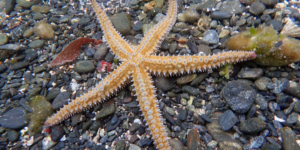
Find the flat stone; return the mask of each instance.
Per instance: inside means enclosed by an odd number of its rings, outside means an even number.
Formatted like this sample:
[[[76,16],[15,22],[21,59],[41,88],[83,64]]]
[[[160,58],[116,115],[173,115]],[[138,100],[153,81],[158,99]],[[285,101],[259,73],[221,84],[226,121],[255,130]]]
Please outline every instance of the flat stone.
[[[27,61],[22,61],[24,62],[19,62],[12,65],[12,69],[15,70],[16,70],[28,67],[29,66],[29,62]]]
[[[86,73],[91,72],[95,70],[95,67],[93,62],[89,60],[80,60],[82,61],[77,61],[75,65],[74,70],[79,73]]]
[[[251,118],[246,120],[240,124],[240,129],[243,133],[252,134],[259,133],[264,130],[266,126],[264,120],[263,120],[260,118]]]
[[[97,113],[95,117],[97,118],[95,119],[101,119],[112,114],[116,111],[116,106],[115,108],[114,100],[110,100],[110,101],[106,103],[103,105],[103,109],[101,109],[99,113]]]
[[[24,127],[27,123],[26,119],[25,118],[25,110],[21,107],[16,107],[4,113],[0,118],[0,122],[1,126],[2,126],[9,129],[20,129]]]
[[[224,112],[220,118],[220,125],[223,131],[227,131],[231,129],[238,121],[238,119],[235,115],[231,110],[228,110]]]
[[[52,104],[52,108],[54,109],[58,109],[64,106],[64,104],[66,104],[71,95],[69,92],[63,92],[59,93],[53,101]]]

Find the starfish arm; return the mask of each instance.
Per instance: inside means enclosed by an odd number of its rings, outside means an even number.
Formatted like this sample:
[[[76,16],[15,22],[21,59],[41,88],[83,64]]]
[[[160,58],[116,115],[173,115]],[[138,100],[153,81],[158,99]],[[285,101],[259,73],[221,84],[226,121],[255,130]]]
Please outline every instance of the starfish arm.
[[[254,52],[238,51],[228,51],[230,52],[225,52],[208,56],[200,56],[196,55],[190,56],[148,56],[147,58],[143,58],[142,60],[142,64],[146,69],[155,74],[157,73],[161,73],[165,75],[175,73],[175,74],[180,73],[188,73],[198,71],[202,71],[208,69],[219,67],[228,63],[234,63],[244,61],[250,59],[254,59],[256,56]]]
[[[137,96],[141,110],[152,134],[154,141],[157,146],[158,149],[170,149],[169,143],[168,142],[167,133],[164,127],[163,122],[160,111],[158,107],[158,102],[156,98],[155,97],[155,90],[150,86],[148,85],[152,85],[151,80],[151,76],[143,69],[139,67],[136,67],[133,72],[133,80],[136,91]]]
[[[104,101],[122,87],[129,81],[128,78],[131,74],[130,67],[129,63],[124,63],[121,65],[103,80],[94,88],[87,93],[77,98],[71,102],[67,105],[66,105],[55,114],[48,118],[45,123],[45,126],[52,126],[59,123],[70,116],[78,112],[80,112],[96,105]]]
[[[177,13],[177,0],[169,0],[169,7],[167,12],[166,17],[153,27],[147,32],[137,49],[137,53],[141,54],[142,55],[149,55],[157,50],[160,45],[162,41],[172,28],[172,27],[176,21]]]
[[[111,22],[106,14],[101,7],[97,4],[96,0],[91,0],[92,5],[95,11],[99,21],[104,34],[104,36],[110,48],[115,55],[119,58],[123,60],[124,59],[129,59],[130,56],[133,52],[133,47],[128,43],[126,41],[117,31],[113,26]]]

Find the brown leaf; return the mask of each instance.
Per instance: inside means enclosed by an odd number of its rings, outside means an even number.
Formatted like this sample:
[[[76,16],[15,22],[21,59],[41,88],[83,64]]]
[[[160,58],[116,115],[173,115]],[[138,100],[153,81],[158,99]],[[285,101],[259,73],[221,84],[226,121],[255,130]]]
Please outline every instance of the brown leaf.
[[[92,42],[95,44],[100,44],[101,42],[101,40],[98,40],[90,38],[79,38],[70,43],[66,48],[62,50],[60,54],[58,54],[56,58],[51,62],[49,66],[51,67],[64,64],[68,62],[71,62],[76,59],[79,54],[81,46],[84,44]]]

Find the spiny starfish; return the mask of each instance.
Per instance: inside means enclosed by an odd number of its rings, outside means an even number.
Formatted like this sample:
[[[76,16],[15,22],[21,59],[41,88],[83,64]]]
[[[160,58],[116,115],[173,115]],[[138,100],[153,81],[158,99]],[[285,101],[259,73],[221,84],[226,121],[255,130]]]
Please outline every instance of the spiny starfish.
[[[135,47],[126,42],[116,30],[112,24],[108,17],[95,0],[91,0],[92,5],[100,22],[106,40],[111,50],[123,63],[91,90],[85,94],[77,98],[61,109],[55,114],[46,120],[45,125],[50,126],[57,124],[75,113],[88,109],[106,100],[125,85],[132,77],[138,101],[144,117],[148,125],[155,143],[158,149],[170,149],[166,130],[163,124],[163,120],[158,106],[158,102],[155,96],[156,92],[152,84],[151,76],[148,72],[155,74],[169,75],[167,74],[187,73],[206,70],[206,69],[215,68],[228,63],[243,61],[249,59],[255,58],[255,52],[232,51],[206,56],[200,56],[196,55],[190,56],[156,56],[150,55],[156,52],[162,41],[171,29],[176,20],[177,12],[177,0],[169,0],[169,7],[165,18],[148,31],[138,47]]]

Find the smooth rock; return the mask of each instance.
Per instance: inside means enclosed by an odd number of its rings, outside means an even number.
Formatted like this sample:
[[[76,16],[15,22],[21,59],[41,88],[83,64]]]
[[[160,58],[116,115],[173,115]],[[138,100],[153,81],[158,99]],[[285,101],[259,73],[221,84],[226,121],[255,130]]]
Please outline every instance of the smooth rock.
[[[265,9],[265,5],[263,3],[259,2],[253,2],[250,7],[249,12],[253,14],[254,15],[260,15]]]
[[[70,97],[71,95],[71,93],[67,92],[63,92],[59,93],[53,101],[52,104],[52,108],[54,109],[58,109],[64,106]]]
[[[2,33],[0,35],[0,45],[3,45],[7,43],[8,41],[8,36],[6,34]]]
[[[203,41],[208,42],[210,44],[217,44],[219,41],[219,37],[218,33],[214,30],[209,30],[205,32],[203,37]]]
[[[119,13],[115,15],[110,17],[110,19],[113,25],[116,29],[118,31],[123,35],[125,35],[129,34],[129,33],[131,29],[131,20],[129,14],[125,13]]]
[[[264,130],[266,126],[264,120],[263,120],[260,118],[251,118],[246,120],[240,124],[240,130],[244,133],[248,134],[252,134],[259,133]]]
[[[235,115],[231,110],[228,110],[224,112],[220,118],[220,125],[223,131],[227,131],[231,129],[238,121],[238,119]]]
[[[115,108],[114,100],[111,100],[109,101],[103,105],[103,108],[99,111],[101,112],[97,113],[95,117],[97,118],[95,119],[101,119],[112,114],[116,111],[116,106]]]
[[[54,31],[51,25],[44,21],[39,21],[41,22],[36,23],[34,27],[34,32],[35,34],[43,39],[50,39],[54,37]]]
[[[227,83],[223,89],[222,88],[221,94],[229,105],[235,112],[240,113],[246,113],[251,107],[255,99],[256,95],[256,93],[254,89],[250,86],[242,82],[238,81],[232,81],[228,83]]]
[[[81,61],[77,61],[74,67],[74,70],[79,73],[86,73],[91,72],[95,70],[95,67],[93,62],[89,60],[79,60]]]
[[[62,137],[65,133],[63,127],[59,125],[54,125],[51,129],[51,139],[54,141],[58,142]]]
[[[1,126],[2,126],[9,129],[19,129],[24,127],[27,123],[25,115],[25,110],[21,107],[17,107],[10,110],[9,110],[3,114],[0,118],[0,122]]]
[[[244,78],[255,79],[261,77],[263,74],[263,70],[260,68],[252,68],[248,69],[246,68],[242,68],[240,72],[238,73],[238,77],[240,78]]]

